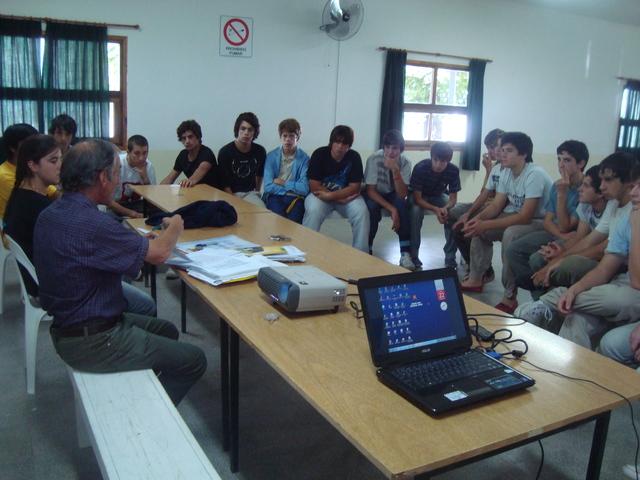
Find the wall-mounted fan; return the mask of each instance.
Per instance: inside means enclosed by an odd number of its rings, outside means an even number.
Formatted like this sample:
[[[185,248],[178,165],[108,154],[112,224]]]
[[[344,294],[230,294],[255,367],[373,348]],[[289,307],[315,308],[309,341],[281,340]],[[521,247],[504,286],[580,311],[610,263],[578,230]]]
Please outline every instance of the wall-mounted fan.
[[[331,38],[339,41],[348,39],[352,37],[357,33],[361,26],[364,18],[364,8],[361,0],[328,0],[323,10],[321,30],[325,31]]]

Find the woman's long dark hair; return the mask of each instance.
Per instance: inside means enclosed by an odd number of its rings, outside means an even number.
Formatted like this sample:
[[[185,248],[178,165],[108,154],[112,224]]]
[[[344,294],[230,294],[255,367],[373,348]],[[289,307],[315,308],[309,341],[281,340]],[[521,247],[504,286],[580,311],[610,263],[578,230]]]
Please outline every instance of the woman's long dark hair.
[[[38,165],[42,158],[59,148],[52,136],[41,134],[36,134],[27,138],[21,143],[17,154],[15,188],[19,188],[23,181],[28,178],[35,176],[27,164],[30,160]]]

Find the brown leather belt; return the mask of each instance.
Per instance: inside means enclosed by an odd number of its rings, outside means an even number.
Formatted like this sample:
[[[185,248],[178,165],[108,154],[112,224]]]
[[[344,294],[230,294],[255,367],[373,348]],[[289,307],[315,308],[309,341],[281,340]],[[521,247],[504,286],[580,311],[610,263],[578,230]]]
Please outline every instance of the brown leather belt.
[[[67,326],[68,327],[56,327],[52,325],[50,329],[50,333],[58,337],[85,337],[104,332],[113,328],[122,320],[122,316],[120,315],[115,317],[101,317],[89,319],[85,321]]]

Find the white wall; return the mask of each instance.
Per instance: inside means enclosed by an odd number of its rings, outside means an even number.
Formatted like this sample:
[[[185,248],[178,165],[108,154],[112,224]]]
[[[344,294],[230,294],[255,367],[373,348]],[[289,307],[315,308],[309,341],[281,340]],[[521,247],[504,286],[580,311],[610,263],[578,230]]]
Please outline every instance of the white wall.
[[[196,118],[203,126],[204,142],[215,150],[231,139],[233,122],[238,112],[252,109],[260,118],[263,130],[259,140],[268,150],[277,144],[277,122],[288,116],[296,116],[303,126],[302,146],[309,152],[326,142],[334,121],[351,125],[356,133],[355,148],[368,155],[377,144],[384,57],[378,46],[434,51],[493,59],[485,74],[484,132],[494,127],[527,132],[534,140],[534,158],[555,176],[554,149],[563,139],[574,138],[586,141],[595,162],[613,150],[622,82],[615,76],[640,77],[640,57],[635,53],[640,42],[640,29],[501,0],[365,0],[365,21],[358,35],[339,44],[318,29],[325,0],[246,0],[133,2],[124,0],[97,1],[63,0],[51,3],[40,0],[3,0],[2,13],[117,23],[140,23],[141,31],[110,29],[110,33],[128,36],[128,133],[143,133],[151,141],[151,150],[160,171],[166,171],[179,148],[174,129],[183,119]],[[253,59],[224,58],[218,55],[219,15],[251,16],[254,20]],[[482,175],[465,173],[463,199],[475,196]],[[415,160],[424,157],[424,152],[411,154]]]

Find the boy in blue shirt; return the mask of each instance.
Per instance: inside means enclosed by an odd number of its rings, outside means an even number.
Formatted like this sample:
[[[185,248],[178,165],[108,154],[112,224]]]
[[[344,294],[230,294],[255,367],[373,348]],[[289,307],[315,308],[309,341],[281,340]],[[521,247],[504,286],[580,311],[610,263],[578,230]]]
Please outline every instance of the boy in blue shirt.
[[[307,175],[309,156],[297,145],[301,132],[300,124],[296,119],[288,118],[279,123],[278,130],[282,144],[267,154],[264,170],[263,185],[264,192],[263,199],[268,209],[298,223],[302,223],[304,212],[304,199],[309,192],[309,184]]]
[[[628,265],[629,287],[625,287],[635,299],[635,304],[626,312],[633,322],[611,330],[602,337],[599,348],[601,353],[613,359],[623,363],[640,364],[640,236],[640,164],[631,175],[635,177],[634,186],[631,191],[632,210],[622,221],[617,223],[615,232],[608,249],[612,253],[627,257]]]

